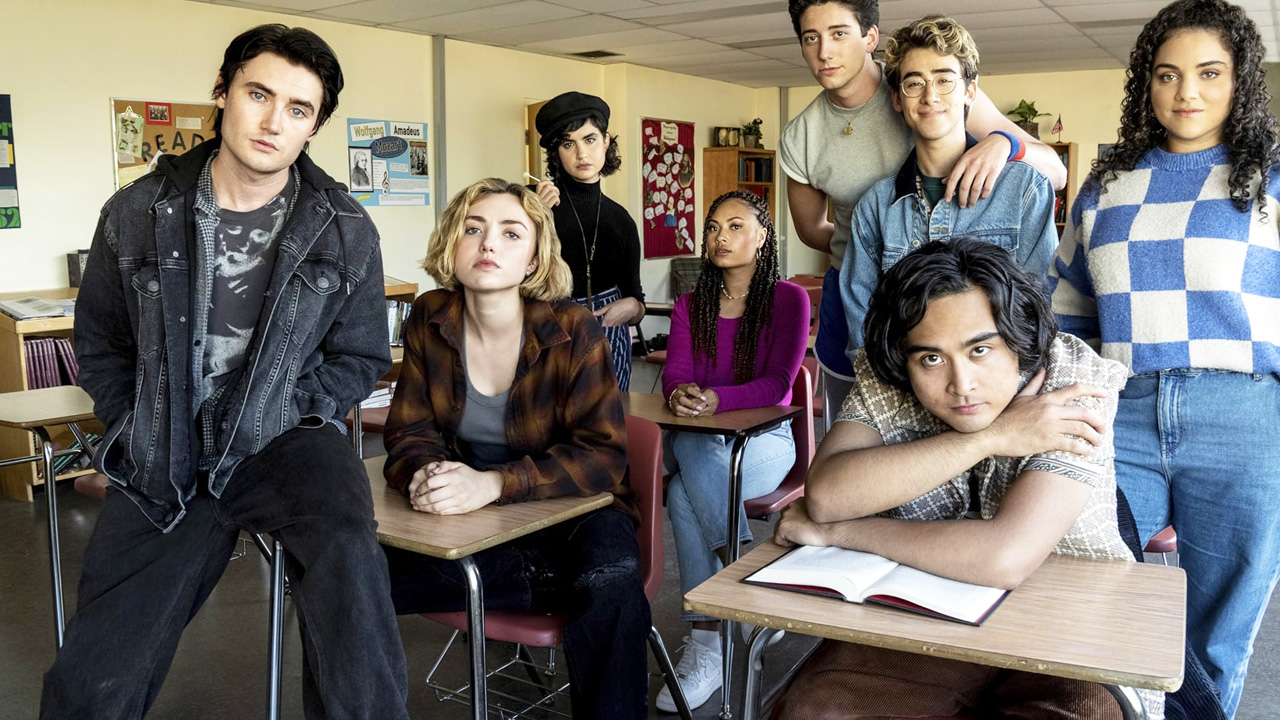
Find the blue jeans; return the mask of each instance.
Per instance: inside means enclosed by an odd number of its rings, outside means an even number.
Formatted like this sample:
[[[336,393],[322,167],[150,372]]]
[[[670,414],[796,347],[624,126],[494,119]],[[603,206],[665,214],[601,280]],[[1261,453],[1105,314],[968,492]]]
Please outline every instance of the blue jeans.
[[[683,596],[724,567],[715,551],[726,545],[729,495],[729,470],[732,439],[717,435],[677,432],[667,436],[668,457],[673,457],[678,468],[667,487],[667,504],[676,546]],[[773,430],[748,440],[742,460],[742,498],[749,499],[768,494],[779,486],[795,462],[795,446],[789,422]],[[743,510],[740,506],[739,541],[749,542],[752,536]],[[714,620],[712,618],[684,613],[685,621]]]
[[[1253,642],[1280,571],[1280,452],[1280,379],[1266,376],[1219,371],[1177,370],[1133,376],[1121,394],[1115,423],[1116,477],[1132,508],[1142,543],[1171,523],[1177,533],[1180,558],[1188,578],[1187,629],[1190,644],[1217,685],[1228,717],[1233,717],[1242,692]]]
[[[363,463],[333,425],[289,430],[237,466],[220,499],[211,497],[203,488],[187,505],[187,515],[168,534],[160,532],[122,491],[109,490],[84,558],[76,613],[67,627],[66,639],[44,681],[40,713],[42,719],[142,718],[158,694],[185,627],[214,589],[229,560],[240,529],[272,534],[282,542],[294,605],[297,610],[303,650],[303,713],[306,718],[406,719],[407,682],[403,649],[394,613],[386,563],[376,539],[371,495]],[[265,644],[267,621],[264,613],[261,638],[250,639]]]

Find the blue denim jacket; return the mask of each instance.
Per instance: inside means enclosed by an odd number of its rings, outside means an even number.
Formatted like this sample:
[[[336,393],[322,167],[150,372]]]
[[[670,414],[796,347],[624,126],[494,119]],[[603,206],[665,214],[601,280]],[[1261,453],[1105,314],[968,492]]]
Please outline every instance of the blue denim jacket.
[[[1054,219],[1055,194],[1048,178],[1024,162],[1009,162],[1000,173],[989,196],[973,207],[961,209],[956,201],[940,201],[932,209],[916,189],[917,160],[914,148],[896,175],[879,181],[857,203],[851,223],[852,235],[840,271],[840,295],[849,330],[849,340],[846,351],[851,362],[864,343],[864,323],[871,295],[885,273],[914,248],[932,241],[945,241],[965,234],[1008,249],[1018,263],[1040,277],[1046,276],[1059,240]],[[969,147],[976,143],[970,136]]]
[[[199,174],[219,142],[201,143],[183,156],[163,156],[156,171],[118,191],[103,208],[78,296],[74,332],[80,384],[94,401],[95,413],[105,428],[105,439],[95,459],[95,466],[131,497],[155,525],[167,533],[183,518],[186,504],[197,491],[199,442],[195,425],[199,379],[193,377],[192,350],[205,338],[193,337],[194,313],[208,311],[208,289],[194,278],[203,263],[198,256],[194,209]],[[381,258],[377,231],[365,212],[339,184],[303,155],[295,162],[301,181],[293,212],[277,237],[278,255],[242,374],[226,392],[231,393],[214,439],[219,460],[208,473],[208,491],[219,497],[238,464],[288,429],[340,420],[390,366]]]

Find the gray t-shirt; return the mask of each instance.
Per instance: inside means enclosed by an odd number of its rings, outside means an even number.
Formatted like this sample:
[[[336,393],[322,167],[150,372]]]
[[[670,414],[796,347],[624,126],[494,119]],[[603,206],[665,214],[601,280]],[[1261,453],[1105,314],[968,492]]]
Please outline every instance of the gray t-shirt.
[[[291,177],[281,193],[260,208],[243,213],[219,208],[217,225],[214,230],[214,268],[203,362],[203,381],[207,397],[245,363],[247,352],[255,330],[275,263],[278,247],[276,239],[287,218],[295,181]]]
[[[466,377],[467,398],[457,432],[458,438],[469,446],[471,453],[470,462],[475,469],[482,470],[492,466],[507,463],[514,459],[508,444],[505,429],[505,417],[510,389],[493,396],[482,394]],[[466,363],[465,329],[461,336],[461,351],[464,368]]]
[[[802,112],[789,122],[782,132],[778,156],[782,169],[792,180],[809,185],[825,193],[834,204],[834,232],[831,242],[831,263],[838,270],[850,237],[851,217],[858,200],[878,180],[896,174],[913,146],[912,136],[901,116],[892,106],[891,92],[881,67],[882,82],[873,96],[858,108],[842,108],[832,103],[823,91]]]

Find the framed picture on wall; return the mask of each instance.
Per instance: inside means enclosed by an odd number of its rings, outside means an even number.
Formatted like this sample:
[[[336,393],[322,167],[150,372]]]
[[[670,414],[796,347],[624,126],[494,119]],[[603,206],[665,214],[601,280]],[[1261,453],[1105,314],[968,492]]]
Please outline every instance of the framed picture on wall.
[[[148,102],[146,105],[146,123],[152,125],[172,125],[171,112],[171,104],[167,103],[154,103]]]

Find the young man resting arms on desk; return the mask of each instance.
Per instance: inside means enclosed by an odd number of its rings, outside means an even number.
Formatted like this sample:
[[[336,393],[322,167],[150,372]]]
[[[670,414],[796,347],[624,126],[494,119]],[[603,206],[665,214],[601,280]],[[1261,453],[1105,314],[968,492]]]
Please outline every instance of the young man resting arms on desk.
[[[774,539],[781,544],[830,545],[877,553],[925,571],[971,583],[1014,589],[1052,552],[1133,562],[1117,528],[1111,424],[1126,371],[1070,335],[1060,334],[1045,299],[1041,280],[1017,265],[1004,249],[970,238],[957,238],[948,243],[930,243],[906,256],[887,273],[871,300],[865,324],[866,345],[854,359],[856,382],[813,462],[805,498],[785,510]],[[1098,720],[1122,717],[1117,703],[1102,685],[828,640],[803,667],[775,712],[775,718],[948,716],[967,708],[980,710],[984,716]],[[1163,694],[1139,691],[1151,719],[1163,718]]]

